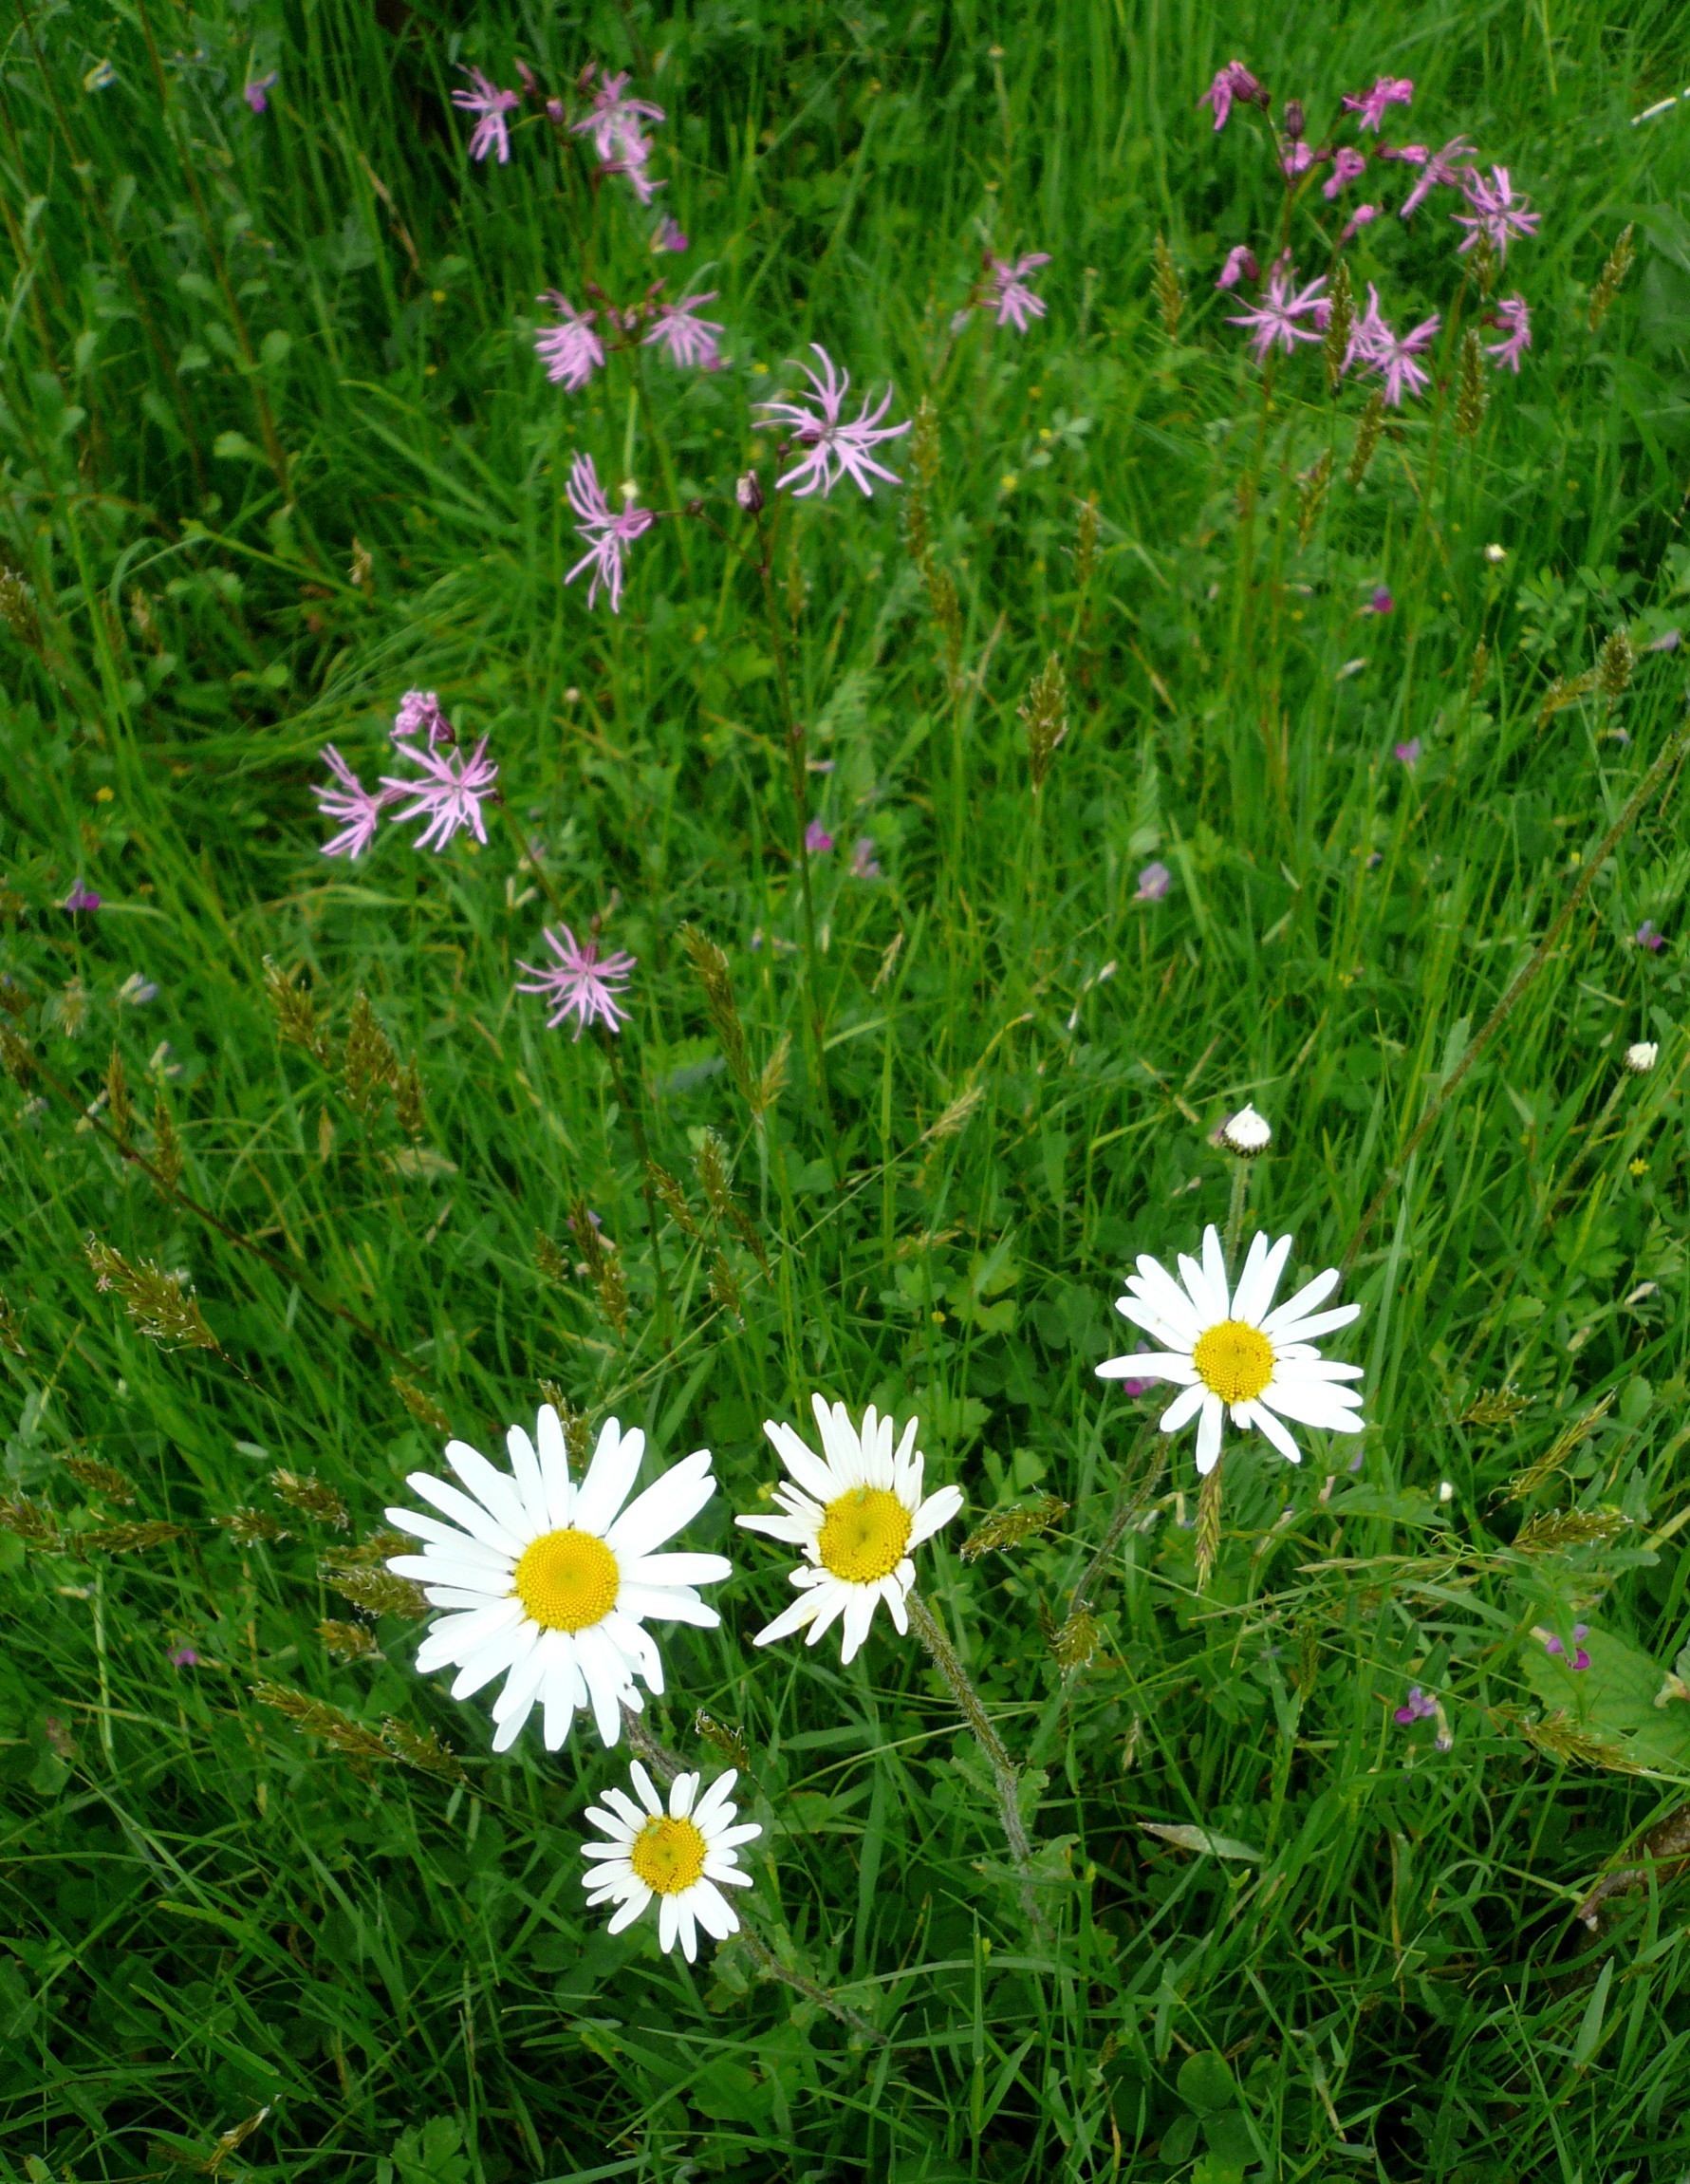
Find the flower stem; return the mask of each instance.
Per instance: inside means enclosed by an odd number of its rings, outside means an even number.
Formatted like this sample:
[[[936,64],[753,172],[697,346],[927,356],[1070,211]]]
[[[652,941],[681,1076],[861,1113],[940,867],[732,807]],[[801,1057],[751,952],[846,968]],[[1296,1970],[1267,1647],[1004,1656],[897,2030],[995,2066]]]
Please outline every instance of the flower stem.
[[[1031,1932],[1040,1939],[1046,1938],[1046,1923],[1036,1899],[1031,1843],[1020,1811],[1017,1793],[1019,1771],[993,1725],[981,1698],[952,1644],[923,1596],[912,1586],[905,1596],[905,1608],[919,1638],[953,1694],[963,1716],[985,1753],[994,1775],[1001,1824],[1018,1874],[1022,1906]]]
[[[1237,1269],[1237,1256],[1248,1196],[1251,1162],[1241,1158],[1235,1159],[1225,1238],[1225,1256],[1230,1274],[1235,1281]]]
[[[606,1027],[599,1026],[600,1040],[608,1058],[620,1106],[627,1119],[641,1170],[641,1188],[646,1209],[659,1315],[659,1334],[665,1353],[673,1348],[672,1312],[659,1233],[660,1224],[651,1180],[651,1159],[642,1116],[629,1091],[617,1036]]]
[[[1351,1268],[1373,1222],[1458,1087],[1554,953],[1561,936],[1589,891],[1600,869],[1634,824],[1647,801],[1681,757],[1690,739],[1689,719],[1669,736],[1665,745],[1582,870],[1579,881],[1533,953],[1516,976],[1424,1111],[1356,1226],[1340,1265],[1346,1274]]]
[[[748,1907],[738,1907],[738,1937],[761,1973],[783,1983],[821,2007],[860,2037],[877,2046],[887,2046],[887,2037],[863,2015],[811,1977],[783,1963],[751,1923]],[[665,1788],[681,1773],[688,1771],[685,1762],[653,1734],[641,1714],[624,1704],[621,1713],[629,1746],[649,1767]]]

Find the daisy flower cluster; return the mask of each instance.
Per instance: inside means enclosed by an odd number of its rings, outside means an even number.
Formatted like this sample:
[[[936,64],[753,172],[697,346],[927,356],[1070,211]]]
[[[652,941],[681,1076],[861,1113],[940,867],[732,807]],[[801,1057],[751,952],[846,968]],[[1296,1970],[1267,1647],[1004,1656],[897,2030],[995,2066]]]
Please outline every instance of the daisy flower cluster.
[[[1391,162],[1408,168],[1413,177],[1396,215],[1408,222],[1436,191],[1455,190],[1462,203],[1449,217],[1464,232],[1456,257],[1478,252],[1479,287],[1488,300],[1495,272],[1505,265],[1510,243],[1535,233],[1541,217],[1514,189],[1508,167],[1480,168],[1473,146],[1458,135],[1435,151],[1428,144],[1384,141],[1391,109],[1412,103],[1414,85],[1410,79],[1380,76],[1369,90],[1343,95],[1340,111],[1353,125],[1354,142],[1310,140],[1301,101],[1287,101],[1272,135],[1273,155],[1293,203],[1300,199],[1306,179],[1325,172],[1318,196],[1335,208],[1372,172],[1382,184]],[[1401,334],[1384,313],[1376,285],[1368,283],[1366,310],[1350,325],[1339,368],[1376,376],[1385,402],[1395,408],[1431,384],[1422,359],[1445,322],[1435,312]],[[1273,259],[1254,307],[1230,319],[1246,329],[1257,363],[1326,336],[1333,308],[1326,274],[1300,286],[1290,247]],[[1494,369],[1518,373],[1523,353],[1532,346],[1531,313],[1524,297],[1516,293],[1488,304],[1484,318],[1502,337],[1483,346]],[[1272,118],[1272,98],[1243,64],[1235,60],[1218,72],[1198,103],[1211,108],[1216,132],[1225,127],[1237,104],[1254,105]],[[1261,271],[1249,245],[1229,250],[1215,285],[1223,291],[1262,282]],[[1335,240],[1340,251],[1387,210],[1379,184],[1366,198],[1353,203]],[[1333,247],[1322,230],[1322,249]]]

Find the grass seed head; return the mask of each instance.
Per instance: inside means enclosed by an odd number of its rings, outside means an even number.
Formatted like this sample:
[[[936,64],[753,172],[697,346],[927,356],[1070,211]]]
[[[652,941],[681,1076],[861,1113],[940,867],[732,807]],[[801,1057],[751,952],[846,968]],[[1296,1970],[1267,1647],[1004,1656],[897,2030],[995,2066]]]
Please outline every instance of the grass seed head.
[[[364,1625],[325,1618],[317,1626],[317,1634],[327,1651],[337,1659],[347,1662],[362,1659],[381,1659],[374,1633]]]
[[[401,1129],[414,1143],[419,1142],[426,1129],[426,1116],[423,1089],[417,1058],[414,1055],[407,1061],[394,1085],[396,1115]]]
[[[75,1535],[74,1545],[77,1550],[89,1549],[113,1554],[145,1551],[185,1535],[186,1527],[166,1521],[151,1521],[120,1523],[91,1528]]]
[[[55,1515],[46,1505],[24,1496],[0,1495],[0,1526],[23,1541],[25,1545],[41,1551],[61,1552],[64,1542]]]
[[[299,985],[296,975],[280,965],[271,956],[264,957],[265,988],[273,1011],[280,1036],[286,1042],[305,1047],[324,1068],[332,1064],[332,1051],[326,1036],[318,1023],[313,997]]]
[[[583,1196],[578,1193],[572,1201],[570,1222],[575,1240],[598,1294],[601,1310],[620,1342],[626,1337],[629,1306],[624,1279],[616,1246],[603,1235]]]
[[[1588,324],[1591,332],[1599,330],[1634,261],[1634,223],[1628,223],[1618,238],[1592,290],[1588,314]]]
[[[1163,235],[1158,232],[1154,246],[1154,285],[1162,329],[1169,344],[1177,343],[1185,301],[1175,261]]]
[[[401,1079],[398,1055],[377,1018],[365,994],[362,990],[356,995],[350,1017],[343,1063],[343,1083],[349,1104],[358,1111],[369,1115],[384,1091],[397,1089]]]
[[[154,1144],[151,1157],[155,1175],[155,1185],[160,1196],[168,1200],[174,1197],[182,1178],[184,1163],[181,1142],[166,1099],[161,1092],[156,1099],[153,1121]]]
[[[1611,706],[1625,693],[1630,682],[1635,663],[1635,653],[1629,634],[1624,625],[1619,625],[1610,633],[1605,644],[1598,669],[1599,688]]]
[[[468,1780],[458,1755],[441,1741],[437,1733],[431,1729],[425,1735],[393,1716],[382,1718],[381,1739],[391,1756],[406,1766],[455,1785]]]
[[[432,1432],[444,1435],[450,1432],[450,1420],[446,1412],[428,1393],[403,1375],[394,1372],[390,1376],[390,1384],[410,1415],[420,1425]]]
[[[681,1186],[675,1177],[654,1161],[647,1160],[646,1174],[653,1190],[683,1235],[696,1240],[699,1233],[697,1223]]]
[[[680,928],[680,939],[697,980],[732,1080],[742,1096],[749,1097],[752,1090],[746,1043],[735,1002],[728,958],[720,946],[694,925],[687,924]]]
[[[431,1612],[421,1585],[381,1569],[359,1567],[340,1568],[325,1562],[321,1573],[326,1585],[358,1607],[374,1615],[390,1615],[408,1620],[421,1620]]]
[[[695,1715],[695,1733],[731,1765],[743,1772],[749,1769],[751,1762],[750,1750],[742,1734],[733,1726],[718,1721],[701,1708]]]
[[[135,1326],[147,1338],[167,1349],[185,1347],[201,1348],[222,1356],[223,1353],[180,1273],[167,1273],[146,1259],[132,1265],[121,1252],[89,1235],[84,1247],[99,1290],[117,1290]]]
[[[1084,590],[1089,583],[1098,564],[1101,522],[1096,493],[1091,493],[1080,506],[1074,561],[1075,581],[1077,589]]]
[[[1070,1504],[1049,1493],[1034,1502],[997,1511],[988,1516],[963,1544],[960,1551],[963,1561],[973,1563],[988,1553],[1007,1551],[1046,1533],[1068,1514]]]
[[[1355,321],[1353,290],[1346,259],[1340,258],[1328,285],[1329,311],[1323,345],[1323,357],[1328,392],[1335,393],[1341,382],[1348,355],[1348,346]]]
[[[120,1144],[126,1145],[130,1136],[134,1109],[120,1049],[114,1040],[110,1053],[104,1078],[104,1084],[113,1130]]]
[[[1298,476],[1298,544],[1300,550],[1307,547],[1326,500],[1333,465],[1331,450],[1328,448],[1322,451],[1313,465]]]
[[[1476,437],[1483,419],[1488,400],[1481,345],[1477,332],[1470,329],[1464,335],[1461,345],[1456,412],[1456,430],[1458,438],[1470,440]]]
[[[311,1521],[344,1530],[349,1529],[349,1513],[343,1498],[338,1492],[313,1476],[298,1474],[288,1468],[279,1467],[271,1471],[269,1483],[279,1498]]]
[[[754,1116],[761,1119],[772,1109],[788,1082],[791,1040],[789,1033],[783,1033],[763,1067],[750,1096],[750,1104]]]
[[[290,1537],[274,1515],[269,1512],[247,1507],[239,1507],[214,1520],[219,1527],[228,1531],[239,1545],[244,1546],[279,1541]]]
[[[136,1502],[138,1490],[133,1482],[117,1469],[97,1460],[74,1454],[66,1454],[62,1460],[65,1469],[85,1489],[101,1498],[126,1505]]]
[[[1358,426],[1350,458],[1346,473],[1346,485],[1352,493],[1361,486],[1372,462],[1383,428],[1384,406],[1384,395],[1376,389],[1370,397]]]
[[[11,635],[39,657],[45,657],[45,647],[38,612],[32,591],[21,576],[12,569],[0,569],[0,619]]]
[[[1068,733],[1066,682],[1058,654],[1050,652],[1041,672],[1031,681],[1028,693],[1017,713],[1026,732],[1031,790],[1035,797],[1041,791],[1056,751]]]
[[[339,1708],[275,1683],[267,1681],[251,1686],[252,1695],[263,1705],[281,1713],[294,1724],[297,1732],[324,1739],[338,1754],[348,1759],[361,1778],[367,1778],[373,1762],[388,1760],[391,1756],[382,1737],[354,1722]]]

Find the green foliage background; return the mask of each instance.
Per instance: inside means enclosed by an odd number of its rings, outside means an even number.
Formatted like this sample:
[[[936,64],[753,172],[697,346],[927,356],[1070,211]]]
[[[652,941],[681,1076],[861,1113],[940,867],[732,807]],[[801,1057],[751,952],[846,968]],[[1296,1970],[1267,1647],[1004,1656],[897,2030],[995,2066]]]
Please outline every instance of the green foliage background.
[[[1225,1539],[1208,1593],[1196,1593],[1188,1440],[1098,1582],[1099,1652],[1062,1668],[1049,1636],[1115,1505],[1140,1409],[1093,1376],[1136,1251],[1187,1250],[1229,1198],[1211,1127],[1247,1098],[1275,1123],[1252,1209],[1309,1271],[1337,1261],[1392,1163],[1615,816],[1680,725],[1690,106],[1632,125],[1690,65],[1682,10],[1658,2],[680,8],[17,4],[0,63],[6,558],[0,964],[36,1076],[3,1099],[8,1647],[1,1658],[0,2160],[32,2180],[206,2173],[498,2184],[505,2178],[1677,2178],[1686,2166],[1683,1885],[1662,1865],[1581,1923],[1591,1888],[1690,1779],[1690,1703],[1655,1697],[1686,1639],[1682,927],[1689,857],[1676,778],[1622,842],[1543,971],[1391,1190],[1346,1293],[1365,1310],[1344,1352],[1367,1369],[1365,1454],[1317,1447],[1298,1473],[1238,1444],[1228,1464]],[[328,1560],[381,1530],[440,1436],[406,1408],[394,1372],[492,1452],[554,1381],[575,1406],[646,1428],[658,1464],[709,1444],[724,1488],[688,1542],[734,1552],[722,1630],[667,1640],[655,1718],[695,1758],[696,1708],[750,1748],[753,1911],[773,1946],[877,2026],[882,2045],[775,1982],[731,1944],[695,1970],[641,1928],[611,1941],[580,1902],[580,1813],[622,1756],[579,1728],[549,1761],[409,1666],[417,1625],[383,1616],[368,1659],[325,1650]],[[1275,378],[1272,409],[1213,283],[1222,253],[1252,239],[1265,260],[1280,193],[1255,118],[1218,137],[1194,101],[1240,54],[1314,129],[1379,72],[1413,76],[1413,134],[1463,135],[1529,192],[1544,224],[1507,264],[1535,314],[1519,381],[1487,376],[1488,414],[1470,443],[1454,433],[1452,336],[1438,376],[1346,483],[1365,396],[1304,353]],[[850,1670],[831,1648],[752,1650],[785,1565],[730,1526],[772,1470],[767,1416],[806,1421],[811,1389],[921,1419],[971,1520],[1049,1493],[1069,1505],[1054,1529],[971,1566],[939,1541],[922,1580],[1016,1749],[1054,1941],[1031,1943],[1006,1880],[981,1758],[922,1659],[882,1624]],[[933,566],[956,587],[960,682],[907,549],[900,495],[808,507],[774,572],[811,752],[827,1070],[815,1081],[773,655],[763,607],[704,525],[662,521],[633,555],[619,619],[562,582],[578,551],[560,487],[575,449],[723,522],[734,473],[773,454],[748,407],[815,341],[939,420]],[[469,168],[453,71],[564,83],[593,57],[637,66],[668,118],[661,202],[693,238],[660,269],[715,289],[734,364],[548,387],[530,349],[538,293],[654,279],[621,201],[528,120],[507,167]],[[370,776],[399,693],[436,688],[461,730],[491,737],[513,824],[436,860],[396,832],[357,867],[324,865],[310,793],[325,740]],[[547,887],[640,958],[623,1066],[656,1161],[684,1182],[700,1238],[651,1230],[631,1118],[607,1057],[511,993]],[[1453,232],[1438,200],[1351,251],[1398,324],[1449,309]],[[162,1347],[94,1286],[87,1238],[186,1274],[216,1348]],[[724,1066],[678,928],[726,948],[755,1070],[789,1038],[788,1084],[753,1120]],[[951,322],[983,242],[1048,252],[1049,315],[1024,338]],[[283,1685],[372,1733],[437,1735],[467,1778],[350,1764],[251,1689]],[[357,995],[415,1058],[427,1119],[347,1090],[344,1042]],[[84,1113],[120,1053],[147,1153],[269,1265],[125,1165]],[[1068,731],[1035,807],[1016,706],[1052,651],[1068,683]],[[768,1268],[705,1212],[693,1167],[707,1130],[724,1139]],[[569,1248],[583,1196],[619,1248],[625,1340]],[[266,959],[296,971],[326,1028],[325,1060],[278,1038]],[[1618,629],[1638,662],[1624,694],[1545,695],[1588,675]],[[349,1526],[292,1508],[271,1474],[307,1473],[344,1500]],[[1598,331],[1591,286],[1624,228],[1638,259]],[[1391,1713],[1414,1681],[1443,1697],[1453,1742]],[[1292,234],[1317,271],[1339,223],[1316,192]],[[1590,1670],[1573,1674],[1530,1633],[1590,1626]],[[216,1520],[255,1508],[292,1536],[245,1544]],[[1299,536],[1300,478],[1333,458],[1326,502]],[[1184,291],[1177,326],[1157,299],[1159,233]],[[1083,583],[1081,509],[1094,497],[1098,566]],[[1631,1040],[1656,1040],[1652,1073],[1623,1080]]]

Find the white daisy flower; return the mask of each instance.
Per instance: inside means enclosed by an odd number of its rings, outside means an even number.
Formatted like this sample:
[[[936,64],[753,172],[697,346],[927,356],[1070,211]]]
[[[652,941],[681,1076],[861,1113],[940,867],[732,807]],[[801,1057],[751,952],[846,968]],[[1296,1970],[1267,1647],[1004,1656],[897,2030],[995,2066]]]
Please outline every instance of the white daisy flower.
[[[664,1951],[672,1951],[678,1938],[689,1963],[696,1958],[696,1926],[719,1942],[738,1930],[739,1918],[721,1888],[752,1886],[753,1876],[738,1867],[737,1849],[764,1832],[757,1823],[733,1824],[736,1808],[729,1796],[738,1777],[731,1770],[716,1778],[699,1798],[700,1774],[683,1772],[671,1786],[667,1809],[644,1766],[635,1762],[629,1771],[640,1803],[614,1786],[604,1793],[604,1805],[587,1808],[587,1816],[608,1839],[582,1845],[582,1855],[595,1865],[583,1877],[589,1905],[617,1904],[607,1932],[619,1933],[640,1916],[656,1895],[659,1903],[659,1940]]]
[[[1179,1282],[1150,1255],[1141,1255],[1116,1309],[1165,1347],[1105,1361],[1095,1370],[1104,1378],[1161,1378],[1180,1384],[1181,1391],[1160,1420],[1161,1430],[1171,1435],[1198,1416],[1197,1464],[1199,1473],[1211,1472],[1219,1456],[1225,1409],[1238,1428],[1256,1428],[1287,1461],[1300,1462],[1300,1451],[1282,1420],[1341,1432],[1360,1432],[1360,1392],[1340,1384],[1363,1377],[1363,1368],[1322,1359],[1312,1338],[1354,1321],[1361,1308],[1356,1303],[1318,1312],[1342,1277],[1327,1269],[1279,1307],[1269,1309],[1293,1243],[1288,1235],[1271,1245],[1265,1233],[1254,1235],[1235,1290],[1230,1292],[1218,1231],[1211,1224],[1204,1232],[1201,1263],[1181,1253]]]
[[[859,1435],[842,1403],[829,1407],[818,1393],[811,1400],[826,1456],[818,1458],[789,1425],[768,1420],[764,1428],[795,1484],[777,1483],[773,1496],[784,1514],[777,1517],[739,1516],[738,1525],[802,1548],[807,1561],[792,1572],[790,1580],[804,1595],[755,1636],[754,1644],[766,1646],[807,1627],[811,1647],[843,1615],[842,1661],[849,1663],[865,1640],[877,1602],[884,1600],[901,1635],[908,1627],[904,1602],[916,1576],[910,1553],[954,1518],[963,1505],[962,1493],[952,1484],[922,1500],[923,1455],[913,1447],[919,1421],[912,1417],[894,1450],[892,1419],[867,1407]]]
[[[715,1490],[708,1449],[687,1456],[623,1509],[640,1467],[646,1437],[607,1420],[580,1486],[569,1478],[563,1428],[553,1407],[540,1409],[535,1442],[518,1426],[506,1436],[513,1474],[504,1474],[461,1440],[449,1443],[444,1453],[466,1491],[425,1473],[410,1474],[407,1484],[452,1522],[406,1509],[388,1509],[389,1521],[425,1542],[422,1553],[390,1559],[388,1569],[421,1582],[432,1605],[453,1611],[436,1621],[417,1654],[419,1673],[457,1665],[451,1695],[463,1700],[502,1673],[507,1679],[492,1708],[495,1752],[510,1749],[536,1703],[544,1706],[544,1746],[560,1749],[577,1708],[590,1708],[605,1745],[618,1743],[622,1707],[642,1708],[636,1674],[657,1694],[664,1689],[661,1657],[643,1622],[654,1618],[715,1628],[721,1618],[692,1588],[726,1579],[733,1566],[721,1555],[655,1552],[695,1516]]]

